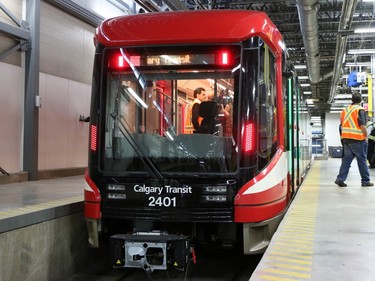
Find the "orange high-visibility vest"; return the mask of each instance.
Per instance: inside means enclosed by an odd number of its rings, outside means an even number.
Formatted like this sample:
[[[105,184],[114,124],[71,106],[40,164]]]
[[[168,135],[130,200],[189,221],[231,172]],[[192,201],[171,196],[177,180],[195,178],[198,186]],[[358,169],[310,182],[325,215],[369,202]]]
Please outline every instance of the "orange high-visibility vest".
[[[345,139],[364,140],[366,138],[361,129],[358,123],[358,120],[359,110],[364,110],[364,108],[358,105],[351,105],[341,111],[341,119],[342,129],[341,136],[344,140]]]

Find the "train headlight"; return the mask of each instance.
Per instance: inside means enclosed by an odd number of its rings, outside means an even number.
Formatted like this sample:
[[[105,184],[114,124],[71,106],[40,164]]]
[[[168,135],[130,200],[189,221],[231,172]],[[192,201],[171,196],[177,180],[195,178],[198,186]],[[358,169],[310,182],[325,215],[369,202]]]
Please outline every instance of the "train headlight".
[[[112,191],[125,191],[126,187],[125,189],[125,185],[115,184],[107,184],[107,190]]]
[[[108,196],[107,194],[108,199],[113,199],[122,200],[126,199],[126,194],[120,193],[108,193]]]
[[[219,194],[226,194],[227,192],[227,186],[206,186],[204,187],[203,188],[203,194],[214,194],[212,193]]]
[[[204,186],[202,190],[202,202],[205,203],[219,203],[226,202],[227,200],[227,186],[223,185],[219,185],[215,186]]]
[[[201,197],[203,198],[202,199],[204,203],[219,203],[226,202],[227,200],[227,196],[225,195],[205,195]]]

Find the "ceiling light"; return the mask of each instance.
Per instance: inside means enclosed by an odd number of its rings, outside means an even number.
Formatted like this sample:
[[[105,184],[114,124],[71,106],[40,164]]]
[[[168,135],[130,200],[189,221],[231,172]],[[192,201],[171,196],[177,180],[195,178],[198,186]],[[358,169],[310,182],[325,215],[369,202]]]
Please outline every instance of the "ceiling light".
[[[356,28],[354,31],[354,33],[373,33],[375,32],[375,28]]]
[[[339,94],[334,97],[335,101],[337,99],[350,99],[352,98],[352,94]]]
[[[305,69],[308,67],[305,65],[295,65],[294,68],[297,69]]]
[[[306,80],[310,78],[307,76],[298,76],[298,79],[301,80]]]
[[[373,54],[375,53],[375,49],[352,49],[348,51],[348,54]]]
[[[313,93],[310,91],[304,91],[303,93],[306,95],[311,94]]]
[[[310,84],[308,83],[303,83],[305,84],[300,84],[301,87],[310,87]]]
[[[345,66],[364,67],[371,67],[372,65],[372,63],[370,62],[359,62],[355,63],[345,63]]]

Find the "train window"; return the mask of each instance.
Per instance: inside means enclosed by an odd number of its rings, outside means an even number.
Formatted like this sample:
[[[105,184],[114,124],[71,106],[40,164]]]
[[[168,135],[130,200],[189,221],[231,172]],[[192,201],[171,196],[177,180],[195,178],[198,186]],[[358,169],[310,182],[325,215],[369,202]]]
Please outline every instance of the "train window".
[[[260,49],[260,58],[259,91],[259,114],[258,118],[259,122],[258,133],[258,170],[263,169],[270,161],[276,151],[277,143],[277,123],[276,114],[277,116],[276,107],[276,83],[275,58],[273,54],[269,49],[266,44],[264,44]]]
[[[232,130],[233,126],[233,106],[235,83],[238,79],[239,71],[232,72],[235,60],[239,61],[239,49],[229,48],[230,52],[218,51],[211,54],[205,50],[187,59],[185,54],[186,49],[182,50],[180,54],[175,48],[166,61],[164,53],[170,50],[163,50],[163,55],[159,54],[152,48],[142,56],[148,59],[135,59],[135,51],[126,57],[127,50],[122,50],[127,64],[118,59],[117,52],[111,51],[108,56],[110,61],[107,65],[107,85],[106,94],[103,98],[105,103],[105,134],[101,143],[105,143],[101,165],[103,170],[110,171],[125,171],[135,173],[143,173],[151,170],[162,173],[182,172],[187,173],[215,173],[232,172],[237,169],[235,137]],[[193,134],[190,124],[189,110],[193,103],[194,97],[194,89],[203,87],[213,106],[209,117],[200,112],[200,117],[205,119],[210,118],[215,120],[209,124],[210,130]],[[221,54],[214,57],[212,54]]]

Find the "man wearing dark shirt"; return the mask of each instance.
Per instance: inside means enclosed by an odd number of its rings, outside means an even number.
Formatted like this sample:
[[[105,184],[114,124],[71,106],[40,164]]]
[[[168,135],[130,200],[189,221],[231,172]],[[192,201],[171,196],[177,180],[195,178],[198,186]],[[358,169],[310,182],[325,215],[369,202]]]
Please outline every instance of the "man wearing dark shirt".
[[[344,154],[338,175],[335,184],[341,187],[345,187],[348,185],[344,182],[347,178],[352,160],[356,157],[361,178],[361,184],[363,187],[375,185],[370,180],[369,170],[367,164],[367,145],[366,138],[367,140],[366,121],[366,112],[360,105],[362,99],[360,93],[354,93],[352,96],[352,104],[342,110],[340,119],[341,123],[341,137],[343,146]]]
[[[200,123],[202,119],[199,115],[199,106],[202,101],[206,101],[208,100],[208,96],[207,96],[204,88],[200,87],[194,90],[194,100],[192,108],[192,121],[191,119],[194,128],[194,132],[198,131],[200,126]]]

